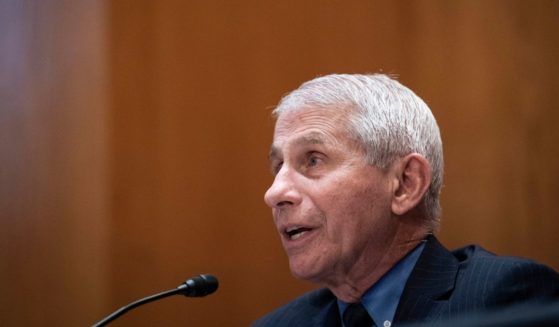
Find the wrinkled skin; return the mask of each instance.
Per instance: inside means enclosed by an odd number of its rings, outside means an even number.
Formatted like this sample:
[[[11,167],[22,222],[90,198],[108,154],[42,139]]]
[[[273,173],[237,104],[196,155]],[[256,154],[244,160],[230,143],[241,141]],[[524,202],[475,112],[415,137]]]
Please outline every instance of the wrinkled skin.
[[[274,221],[289,259],[290,268],[295,277],[326,285],[340,298],[351,301],[358,297],[399,259],[412,246],[400,241],[401,223],[391,210],[393,198],[399,186],[398,165],[382,170],[366,163],[364,149],[347,133],[345,117],[349,109],[331,110],[313,107],[282,114],[277,120],[270,157],[275,179],[265,195],[265,202],[272,208]]]

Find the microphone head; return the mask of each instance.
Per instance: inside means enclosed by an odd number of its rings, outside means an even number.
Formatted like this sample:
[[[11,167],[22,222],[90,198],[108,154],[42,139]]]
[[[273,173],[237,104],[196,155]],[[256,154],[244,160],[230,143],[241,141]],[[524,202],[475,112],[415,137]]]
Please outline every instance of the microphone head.
[[[187,280],[177,288],[181,290],[180,293],[188,297],[202,297],[214,293],[218,289],[219,283],[216,277],[212,275],[206,274],[202,274]]]

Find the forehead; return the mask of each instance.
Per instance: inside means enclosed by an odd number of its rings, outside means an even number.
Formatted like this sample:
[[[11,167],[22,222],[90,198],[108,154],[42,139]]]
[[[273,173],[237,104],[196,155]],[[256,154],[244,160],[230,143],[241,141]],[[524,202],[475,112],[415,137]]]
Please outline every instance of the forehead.
[[[282,133],[315,128],[318,130],[336,130],[340,129],[345,130],[347,126],[348,118],[350,113],[350,109],[346,107],[303,107],[283,112],[285,113],[280,114],[276,122],[274,136],[275,137]]]
[[[277,120],[274,133],[274,138],[272,146],[272,152],[276,152],[278,149],[288,145],[293,146],[307,144],[320,144],[346,141],[350,135],[347,130],[348,124],[348,114],[349,110],[345,108],[322,108],[309,107],[291,111],[285,112],[280,115]]]

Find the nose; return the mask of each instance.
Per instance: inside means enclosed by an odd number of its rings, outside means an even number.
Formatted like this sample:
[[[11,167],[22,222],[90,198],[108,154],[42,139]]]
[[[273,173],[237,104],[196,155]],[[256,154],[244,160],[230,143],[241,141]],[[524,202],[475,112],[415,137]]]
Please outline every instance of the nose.
[[[269,207],[279,209],[299,204],[301,201],[301,197],[300,193],[297,189],[293,174],[291,171],[283,166],[275,177],[274,181],[264,195],[264,200]]]

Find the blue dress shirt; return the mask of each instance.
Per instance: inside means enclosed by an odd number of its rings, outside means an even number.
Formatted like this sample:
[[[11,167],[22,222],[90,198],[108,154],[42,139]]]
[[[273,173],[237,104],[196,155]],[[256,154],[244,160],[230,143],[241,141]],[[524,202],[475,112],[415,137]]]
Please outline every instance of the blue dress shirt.
[[[380,327],[390,327],[396,311],[398,304],[406,283],[425,245],[425,241],[422,241],[415,249],[411,251],[370,288],[366,291],[361,300],[362,303],[369,314],[373,319],[376,325]],[[341,317],[349,304],[338,299],[338,306]]]

